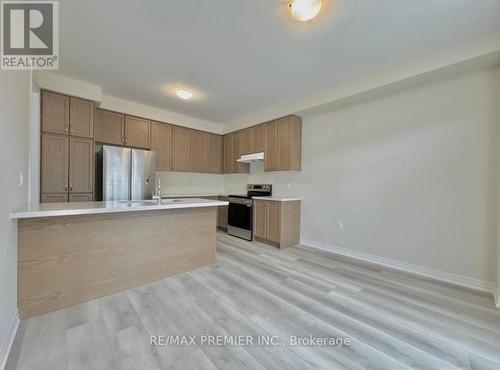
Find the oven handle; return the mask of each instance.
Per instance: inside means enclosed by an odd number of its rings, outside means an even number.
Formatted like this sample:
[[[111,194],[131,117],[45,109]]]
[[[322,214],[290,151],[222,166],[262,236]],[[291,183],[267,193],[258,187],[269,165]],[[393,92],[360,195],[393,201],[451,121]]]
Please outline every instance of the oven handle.
[[[248,207],[251,207],[252,205],[252,200],[247,199],[233,198],[229,198],[229,203],[231,203],[245,205]]]

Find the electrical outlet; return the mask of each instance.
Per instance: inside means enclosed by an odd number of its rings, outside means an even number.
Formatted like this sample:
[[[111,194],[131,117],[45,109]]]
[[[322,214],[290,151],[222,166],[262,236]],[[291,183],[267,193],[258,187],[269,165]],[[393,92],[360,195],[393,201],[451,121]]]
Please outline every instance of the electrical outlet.
[[[24,183],[24,178],[22,170],[20,173],[19,171],[19,187],[22,187]]]
[[[343,231],[344,229],[344,223],[341,221],[337,221],[337,227],[339,231]]]
[[[288,190],[289,189],[291,188],[291,184],[289,182],[287,185]]]

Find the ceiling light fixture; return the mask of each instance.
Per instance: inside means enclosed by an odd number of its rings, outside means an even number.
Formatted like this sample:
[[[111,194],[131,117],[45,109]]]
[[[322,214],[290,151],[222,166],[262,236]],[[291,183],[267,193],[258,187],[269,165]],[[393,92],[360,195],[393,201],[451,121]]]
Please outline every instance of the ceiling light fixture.
[[[322,4],[322,0],[294,0],[289,4],[291,11],[292,15],[296,20],[301,21],[308,21],[315,17],[319,12],[321,8]]]
[[[193,93],[190,91],[182,88],[178,88],[175,93],[180,98],[184,100],[188,100],[192,98],[193,97]]]

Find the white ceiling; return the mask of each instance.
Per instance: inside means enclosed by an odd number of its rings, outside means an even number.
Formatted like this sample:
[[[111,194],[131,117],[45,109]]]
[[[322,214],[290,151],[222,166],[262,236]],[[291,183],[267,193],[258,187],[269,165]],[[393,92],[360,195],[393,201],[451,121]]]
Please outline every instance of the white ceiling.
[[[471,42],[500,30],[500,0],[327,0],[319,17],[308,23],[297,22],[290,18],[285,0],[148,0],[60,0],[60,73],[102,86],[103,93],[218,123],[225,123],[269,107],[319,95],[339,85],[369,74],[380,73],[428,55],[442,52],[463,42]],[[179,84],[198,91],[197,98],[187,102],[172,96],[170,90]]]

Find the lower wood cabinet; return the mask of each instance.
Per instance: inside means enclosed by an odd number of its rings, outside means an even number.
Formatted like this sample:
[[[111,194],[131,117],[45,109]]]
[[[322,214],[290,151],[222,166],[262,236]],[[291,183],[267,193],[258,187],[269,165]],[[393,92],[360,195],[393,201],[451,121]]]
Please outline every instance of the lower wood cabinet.
[[[254,238],[271,242],[281,248],[290,247],[299,244],[300,236],[300,201],[288,201],[284,202],[261,200],[254,200],[253,211],[253,230]]]
[[[217,225],[220,229],[227,230],[228,224],[228,206],[219,206],[218,209],[218,225]],[[228,197],[219,196],[219,200],[224,201],[228,201]]]

